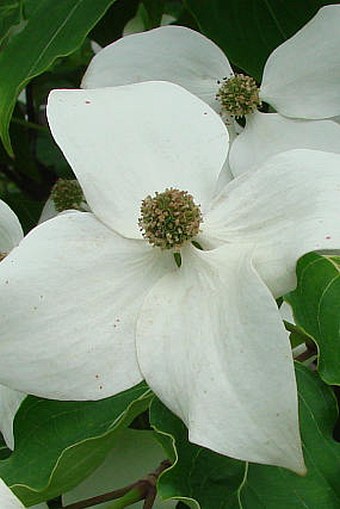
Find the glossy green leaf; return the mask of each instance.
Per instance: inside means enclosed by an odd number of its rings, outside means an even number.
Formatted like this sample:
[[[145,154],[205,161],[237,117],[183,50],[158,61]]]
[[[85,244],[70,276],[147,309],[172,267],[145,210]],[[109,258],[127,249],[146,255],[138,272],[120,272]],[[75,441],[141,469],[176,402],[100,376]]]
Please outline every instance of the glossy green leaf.
[[[338,416],[338,410],[332,390],[323,383],[317,374],[297,363],[296,370],[298,386],[301,429],[304,452],[308,473],[305,477],[301,477],[285,469],[242,462],[216,454],[208,450],[189,443],[185,426],[158,401],[154,401],[151,406],[151,423],[161,435],[165,449],[170,448],[175,460],[174,466],[162,475],[159,481],[159,492],[164,497],[175,497],[183,500],[193,508],[210,509],[304,509],[338,509],[340,505],[340,444],[333,439],[333,429]]]
[[[0,461],[0,475],[22,501],[27,505],[32,505],[54,497],[69,490],[75,486],[98,467],[114,444],[116,432],[126,426],[139,414],[147,408],[153,395],[144,383],[116,396],[95,402],[65,402],[46,400],[30,396],[22,403],[14,422],[15,450],[7,460]]]
[[[187,431],[183,423],[166,408],[159,400],[155,399],[151,404],[150,415],[150,421],[155,430],[160,433],[160,440],[168,455],[174,463],[173,467],[161,476],[158,485],[160,495],[165,499],[175,497],[182,500],[192,508],[213,509],[233,509],[237,507],[238,491],[244,477],[246,469],[246,463],[217,454],[205,448],[197,446],[188,442]]]
[[[97,0],[93,2],[86,0],[42,0],[32,14],[24,28],[14,36],[6,47],[0,54],[0,72],[2,77],[0,83],[0,136],[7,151],[12,154],[12,149],[8,131],[9,124],[17,96],[24,87],[31,79],[45,71],[58,57],[68,55],[80,46],[87,34],[115,0]]]
[[[247,477],[240,493],[241,509],[338,509],[340,505],[340,444],[333,439],[332,433],[338,414],[336,402],[332,391],[321,380],[318,376],[302,366],[297,365],[296,370],[299,392],[301,429],[305,460],[308,471],[306,477],[301,477],[284,469],[250,464]]]
[[[216,42],[224,51],[232,63],[260,81],[265,61],[273,50],[296,32],[308,21],[313,17],[321,6],[338,2],[323,0],[309,0],[305,1],[287,0],[283,1],[273,0],[212,0],[208,1],[196,0],[185,0],[186,5],[196,19],[199,26],[203,33]]]
[[[298,282],[296,290],[284,297],[292,307],[296,324],[315,341],[318,346],[319,352],[318,368],[321,376],[326,383],[340,385],[340,262],[335,258],[323,256],[315,253],[308,253],[299,260],[297,266],[297,274]]]

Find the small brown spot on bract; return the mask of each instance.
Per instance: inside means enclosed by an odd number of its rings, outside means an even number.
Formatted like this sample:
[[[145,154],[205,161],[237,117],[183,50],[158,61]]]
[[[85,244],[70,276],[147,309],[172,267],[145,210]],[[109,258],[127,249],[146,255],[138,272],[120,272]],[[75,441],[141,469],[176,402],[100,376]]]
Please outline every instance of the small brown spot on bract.
[[[103,387],[101,384],[99,387],[100,390],[104,388]]]
[[[85,103],[85,104],[89,104],[92,102],[90,100],[86,100]]]
[[[202,113],[205,115],[207,115],[207,112]]]
[[[7,280],[6,279],[5,284],[9,284],[9,281]]]
[[[330,235],[326,235],[325,238],[326,240],[330,240],[331,238],[331,236]]]
[[[96,374],[95,377],[97,379],[99,379],[99,374]]]

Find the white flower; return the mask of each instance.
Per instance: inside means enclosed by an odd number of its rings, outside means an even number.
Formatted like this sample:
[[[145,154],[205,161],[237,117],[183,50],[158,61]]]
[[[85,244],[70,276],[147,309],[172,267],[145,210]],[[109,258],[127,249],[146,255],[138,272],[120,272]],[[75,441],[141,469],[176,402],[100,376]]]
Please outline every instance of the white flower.
[[[274,297],[295,288],[295,261],[306,251],[340,247],[340,155],[305,150],[288,152],[274,157],[259,169],[232,181],[214,199],[214,189],[226,155],[228,136],[223,122],[206,104],[180,87],[169,83],[151,82],[109,89],[53,91],[49,99],[48,116],[53,135],[72,167],[93,213],[67,212],[38,226],[0,263],[0,381],[19,390],[51,398],[64,399],[100,399],[129,388],[144,378],[160,399],[187,424],[191,441],[226,455],[247,460],[284,466],[299,472],[304,472],[298,427],[296,386],[289,342]],[[139,209],[143,198],[170,187],[189,192],[201,207],[203,222],[195,240],[206,250],[200,250],[188,242],[180,250],[183,265],[177,268],[172,251],[152,247],[142,236],[138,226]]]
[[[340,30],[340,5],[324,6],[313,19],[296,34],[273,51],[266,63],[259,92],[259,99],[268,103],[279,113],[264,114],[257,111],[248,115],[245,129],[231,145],[229,164],[234,175],[238,175],[263,163],[270,156],[293,148],[308,148],[340,153],[340,127],[330,120],[321,120],[340,115]],[[223,79],[233,77],[233,72],[225,55],[214,43],[199,33],[184,27],[170,26],[159,28],[140,34],[125,37],[106,47],[94,57],[82,81],[83,88],[97,88],[153,80],[164,80],[179,84],[202,99],[218,112],[222,109],[216,96],[222,85]]]

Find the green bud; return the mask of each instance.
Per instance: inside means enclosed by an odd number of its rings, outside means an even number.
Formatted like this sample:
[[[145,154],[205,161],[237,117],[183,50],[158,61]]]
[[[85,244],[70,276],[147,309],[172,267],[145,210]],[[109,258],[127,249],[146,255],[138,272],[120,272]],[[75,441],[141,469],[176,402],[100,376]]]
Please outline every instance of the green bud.
[[[58,179],[52,189],[51,196],[57,211],[60,212],[70,209],[82,210],[82,205],[85,200],[82,190],[77,180]]]

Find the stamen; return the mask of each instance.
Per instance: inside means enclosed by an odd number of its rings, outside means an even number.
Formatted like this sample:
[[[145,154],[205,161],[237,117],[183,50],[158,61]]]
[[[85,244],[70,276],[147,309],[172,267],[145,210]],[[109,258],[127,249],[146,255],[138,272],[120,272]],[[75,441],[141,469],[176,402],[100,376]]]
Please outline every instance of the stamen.
[[[254,79],[251,77],[240,74],[236,74],[232,77],[224,80],[224,82],[220,87],[216,95],[216,97],[221,103],[222,112],[233,115],[236,117],[242,117],[255,111],[261,104],[259,97],[259,90]]]
[[[156,192],[152,198],[149,194],[142,202],[141,209],[141,215],[138,221],[139,226],[143,236],[151,245],[165,249],[174,249],[176,252],[186,242],[192,240],[199,232],[200,225],[203,220],[199,206],[195,204],[193,198],[188,192],[172,188],[167,188],[164,192],[160,193]]]

